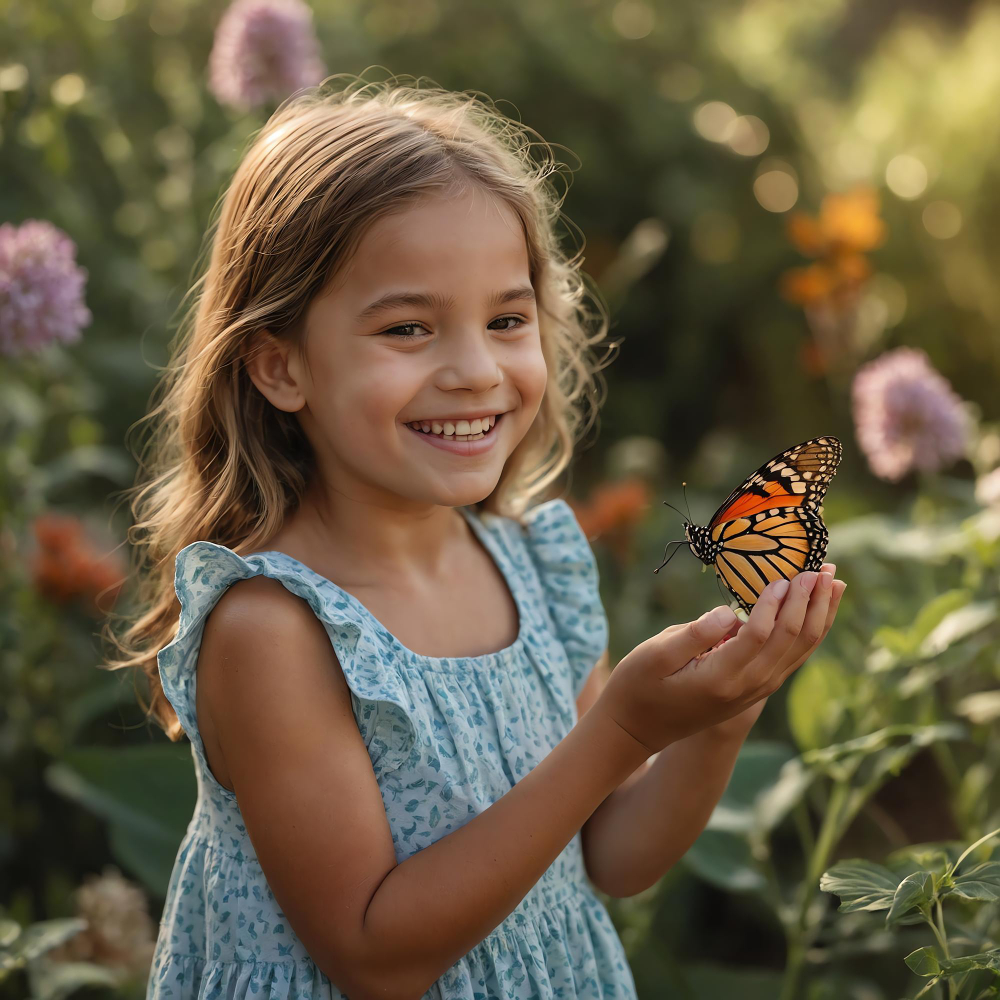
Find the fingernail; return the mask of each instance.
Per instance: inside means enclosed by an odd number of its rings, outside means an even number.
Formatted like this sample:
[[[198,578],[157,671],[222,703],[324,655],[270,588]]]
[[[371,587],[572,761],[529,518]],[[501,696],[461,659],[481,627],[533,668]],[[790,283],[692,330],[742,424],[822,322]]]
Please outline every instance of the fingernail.
[[[720,627],[729,627],[738,619],[731,609],[727,607],[719,607],[710,613],[710,619],[712,623]]]
[[[833,581],[833,575],[824,572],[819,574],[820,586],[825,590],[829,590]]]
[[[831,576],[835,576],[836,570],[837,567],[835,563],[826,563],[822,568],[824,572],[828,572]]]
[[[818,574],[812,571],[800,574],[801,585],[806,593],[811,593],[816,584]]]
[[[786,578],[781,580],[773,584],[773,593],[776,598],[780,600],[785,596],[789,588],[789,582]]]

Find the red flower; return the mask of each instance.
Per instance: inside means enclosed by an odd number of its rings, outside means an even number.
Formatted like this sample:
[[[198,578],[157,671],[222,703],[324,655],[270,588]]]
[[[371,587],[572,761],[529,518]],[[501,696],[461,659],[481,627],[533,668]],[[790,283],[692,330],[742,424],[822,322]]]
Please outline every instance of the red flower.
[[[109,612],[124,582],[125,574],[120,560],[111,553],[101,554],[85,536],[83,524],[75,517],[49,513],[38,516],[33,523],[33,530],[39,546],[32,568],[34,585],[41,594],[53,602],[63,604],[79,599],[85,603],[90,611],[105,614]]]

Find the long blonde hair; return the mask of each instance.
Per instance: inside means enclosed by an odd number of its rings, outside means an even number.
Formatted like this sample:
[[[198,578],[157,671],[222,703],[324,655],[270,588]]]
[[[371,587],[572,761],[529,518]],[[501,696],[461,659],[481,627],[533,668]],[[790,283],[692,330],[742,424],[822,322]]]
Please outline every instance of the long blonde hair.
[[[560,168],[547,143],[531,141],[531,130],[497,111],[479,92],[455,92],[419,85],[428,78],[395,77],[377,83],[341,73],[285,101],[253,138],[217,206],[206,235],[209,266],[191,288],[167,366],[142,425],[151,426],[135,486],[127,492],[135,522],[129,533],[139,609],[120,636],[106,623],[103,634],[117,649],[107,668],[139,667],[148,679],[151,698],[145,709],[175,741],[183,730],[159,683],[156,654],[175,634],[179,608],[172,584],[176,554],[194,540],[210,540],[242,553],[254,551],[275,534],[301,500],[312,470],[311,449],[295,417],[272,406],[250,381],[244,362],[254,334],[263,328],[300,346],[306,308],[342,270],[370,225],[458,182],[477,185],[512,207],[523,225],[549,383],[533,426],[508,460],[495,490],[479,507],[516,518],[550,491],[569,464],[574,445],[593,424],[603,397],[602,360],[593,349],[608,336],[608,312],[581,269],[581,249],[571,256],[560,251],[556,230],[563,200],[551,180]],[[329,84],[344,77],[351,81],[337,91]],[[544,152],[539,162],[530,155],[533,147]]]

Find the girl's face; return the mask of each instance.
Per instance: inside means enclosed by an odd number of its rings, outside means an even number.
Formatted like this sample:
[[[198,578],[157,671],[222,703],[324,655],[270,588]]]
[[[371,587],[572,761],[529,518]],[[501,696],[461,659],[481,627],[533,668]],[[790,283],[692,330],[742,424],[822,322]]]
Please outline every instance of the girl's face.
[[[304,401],[298,416],[316,452],[324,486],[354,499],[394,507],[428,504],[458,506],[480,501],[494,490],[506,461],[531,426],[542,400],[547,377],[523,231],[516,213],[477,188],[454,197],[429,199],[402,213],[377,221],[365,235],[354,257],[331,291],[313,301],[306,315],[305,352],[309,364],[293,371]]]

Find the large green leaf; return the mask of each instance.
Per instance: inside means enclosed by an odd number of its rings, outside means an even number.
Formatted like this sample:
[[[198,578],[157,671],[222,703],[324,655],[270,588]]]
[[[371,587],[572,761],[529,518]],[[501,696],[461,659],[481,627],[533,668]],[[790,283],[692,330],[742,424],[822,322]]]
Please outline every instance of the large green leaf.
[[[152,892],[161,896],[165,894],[168,877],[180,842],[191,819],[197,793],[197,787],[190,759],[190,745],[161,744],[116,749],[103,747],[73,749],[46,770],[46,779],[51,787],[109,822],[111,844],[120,863],[143,881]]]
[[[760,797],[777,783],[785,765],[795,757],[794,749],[785,743],[776,741],[750,740],[743,745],[738,756],[729,782],[707,825],[706,829],[742,833],[748,833],[758,825],[757,809]]]
[[[754,864],[750,847],[746,839],[736,834],[715,830],[704,830],[684,856],[684,860],[694,872],[706,881],[729,892],[759,891],[764,888],[766,881]]]
[[[844,912],[890,910],[897,888],[901,881],[899,876],[883,866],[863,859],[851,859],[837,863],[821,876],[819,889],[839,896],[841,900],[839,910]]]
[[[968,604],[947,614],[922,641],[919,648],[919,655],[925,658],[931,658],[937,656],[956,643],[965,639],[997,621],[997,607],[994,601],[986,601]]]
[[[800,750],[811,750],[826,746],[834,739],[853,688],[852,680],[836,660],[829,657],[813,657],[796,672],[788,692],[787,705],[789,726]]]

